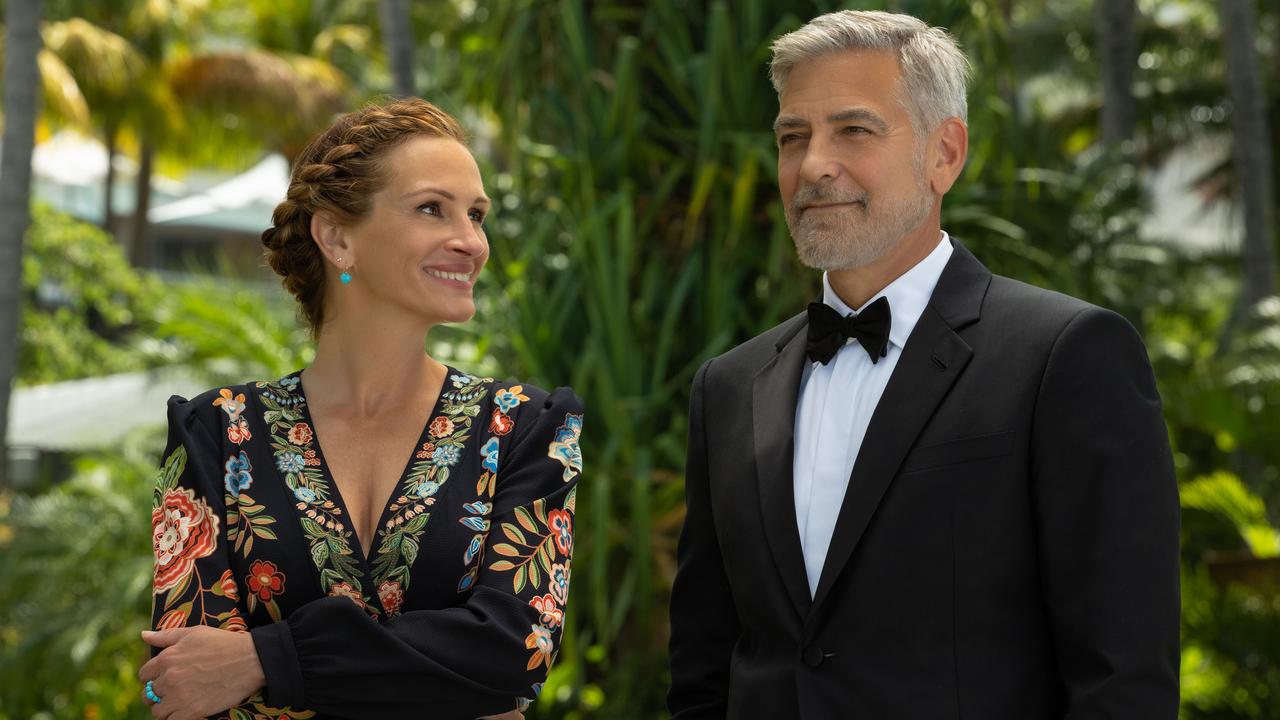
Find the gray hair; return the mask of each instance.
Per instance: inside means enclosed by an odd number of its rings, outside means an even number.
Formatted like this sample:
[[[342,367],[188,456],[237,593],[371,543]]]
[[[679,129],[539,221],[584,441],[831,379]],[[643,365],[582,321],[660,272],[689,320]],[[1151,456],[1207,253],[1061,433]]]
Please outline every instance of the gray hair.
[[[944,29],[930,26],[913,16],[888,12],[843,10],[819,16],[797,30],[779,37],[771,46],[773,54],[769,70],[771,82],[780,96],[783,91],[788,77],[795,64],[834,52],[854,50],[895,51],[901,68],[900,92],[915,131],[919,135],[934,130],[948,117],[957,117],[967,122],[966,92],[971,66],[952,36]]]

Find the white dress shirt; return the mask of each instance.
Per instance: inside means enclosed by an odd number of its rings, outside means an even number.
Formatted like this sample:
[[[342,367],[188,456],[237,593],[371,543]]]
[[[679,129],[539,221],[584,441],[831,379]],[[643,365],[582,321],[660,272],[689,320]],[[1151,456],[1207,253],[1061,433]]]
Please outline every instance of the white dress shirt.
[[[909,336],[923,312],[943,270],[954,250],[945,231],[936,249],[856,310],[860,312],[878,298],[887,297],[890,306],[891,320],[887,354],[874,364],[860,343],[850,339],[827,365],[812,361],[803,371],[796,411],[793,470],[796,517],[811,597],[815,593],[851,473],[871,418]],[[833,290],[825,272],[823,278],[823,301],[844,316],[854,312]]]

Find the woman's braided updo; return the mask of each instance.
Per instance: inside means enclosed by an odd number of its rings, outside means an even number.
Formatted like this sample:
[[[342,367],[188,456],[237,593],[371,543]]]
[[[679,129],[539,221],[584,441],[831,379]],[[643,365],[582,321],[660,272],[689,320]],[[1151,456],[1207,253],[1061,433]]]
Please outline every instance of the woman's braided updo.
[[[352,226],[368,214],[372,197],[387,181],[384,159],[391,149],[410,136],[448,137],[465,144],[466,136],[455,118],[429,102],[416,98],[403,98],[344,114],[318,136],[301,152],[294,165],[286,199],[273,210],[272,226],[261,234],[267,264],[283,278],[283,285],[298,300],[302,314],[315,335],[324,321],[323,302],[326,278],[324,258],[311,235],[311,219],[319,211],[326,211],[339,224]]]

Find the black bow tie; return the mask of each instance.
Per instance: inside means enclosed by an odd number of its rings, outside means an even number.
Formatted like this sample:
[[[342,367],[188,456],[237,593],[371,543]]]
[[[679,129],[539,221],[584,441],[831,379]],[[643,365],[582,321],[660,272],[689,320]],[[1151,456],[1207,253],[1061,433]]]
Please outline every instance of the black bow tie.
[[[849,338],[856,339],[867,352],[873,363],[887,354],[891,319],[888,298],[881,296],[860,313],[842,317],[837,310],[825,304],[816,302],[808,306],[808,324],[807,355],[812,360],[827,365]]]

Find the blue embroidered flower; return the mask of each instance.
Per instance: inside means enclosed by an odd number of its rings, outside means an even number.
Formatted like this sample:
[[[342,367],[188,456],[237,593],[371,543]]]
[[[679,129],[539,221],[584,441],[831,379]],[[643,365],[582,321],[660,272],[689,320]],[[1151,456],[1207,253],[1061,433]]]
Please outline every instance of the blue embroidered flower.
[[[490,523],[488,519],[480,517],[466,517],[460,518],[460,522],[467,527],[478,532],[488,531]]]
[[[245,452],[241,451],[238,456],[233,456],[228,459],[224,466],[225,471],[224,480],[227,492],[234,497],[238,498],[241,492],[250,487],[253,479],[251,475],[252,466]]]
[[[455,446],[450,445],[436,447],[432,454],[431,460],[435,465],[443,467],[451,466],[457,463],[460,458],[460,449]]]
[[[455,374],[450,376],[450,379],[454,388],[462,389],[474,381],[471,376],[464,374]]]
[[[295,453],[279,453],[276,458],[277,469],[286,475],[301,472],[305,466],[305,460],[302,454]]]
[[[286,389],[292,391],[297,387],[300,381],[300,378],[296,376],[283,377],[279,382],[280,385]]]
[[[495,437],[491,437],[480,450],[483,455],[482,466],[486,469],[494,473],[498,473],[499,445],[499,440]]]
[[[308,504],[314,503],[317,499],[317,495],[314,491],[306,487],[301,486],[294,488],[293,492],[296,498],[301,501]]]
[[[474,558],[479,552],[482,546],[483,536],[478,534],[473,537],[464,553],[464,565],[469,565]]]
[[[441,486],[442,482],[435,480],[424,480],[416,487],[414,494],[419,498],[428,498],[434,496]]]
[[[564,481],[568,482],[582,470],[582,457],[579,442],[582,425],[582,415],[567,414],[563,425],[557,429],[553,440],[548,449],[548,457],[559,461],[565,467],[562,477]]]
[[[507,413],[519,406],[520,403],[529,400],[528,396],[523,394],[523,388],[520,384],[512,387],[498,390],[494,396],[494,403],[503,413]]]

